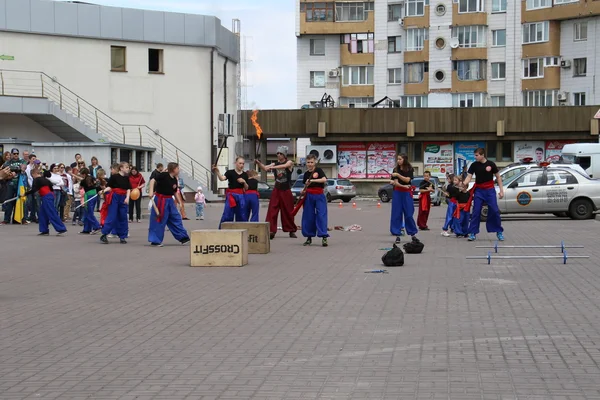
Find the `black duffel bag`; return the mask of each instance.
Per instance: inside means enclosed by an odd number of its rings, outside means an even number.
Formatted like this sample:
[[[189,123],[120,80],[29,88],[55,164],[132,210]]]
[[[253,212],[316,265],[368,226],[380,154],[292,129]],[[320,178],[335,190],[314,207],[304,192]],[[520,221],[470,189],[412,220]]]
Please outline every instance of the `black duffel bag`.
[[[400,248],[394,243],[392,249],[386,252],[382,257],[382,261],[384,265],[389,267],[404,266],[404,254]]]
[[[422,252],[424,247],[424,245],[418,238],[414,237],[413,237],[411,242],[407,243],[403,245],[404,249],[407,254],[418,254]]]

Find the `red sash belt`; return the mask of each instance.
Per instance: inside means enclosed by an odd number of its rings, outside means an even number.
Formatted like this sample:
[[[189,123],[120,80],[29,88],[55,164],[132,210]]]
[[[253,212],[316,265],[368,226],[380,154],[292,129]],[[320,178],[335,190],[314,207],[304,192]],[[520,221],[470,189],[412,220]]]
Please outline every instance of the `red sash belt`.
[[[105,194],[104,202],[101,207],[100,212],[101,221],[100,222],[101,225],[104,225],[104,222],[108,214],[108,210],[110,205],[112,202],[112,196],[113,192],[111,191]]]
[[[466,203],[468,206],[469,211],[474,197],[475,189],[481,189],[486,190],[493,189],[494,187],[494,182],[492,181],[482,183],[478,184],[476,183],[472,189],[470,191],[470,196],[468,202]]]
[[[234,197],[230,195],[233,194],[238,194],[243,195],[244,193],[243,189],[226,189],[226,195],[228,203],[231,208],[235,208],[237,206],[237,202],[236,202]]]
[[[393,186],[395,191],[404,192],[409,192],[409,193],[413,191],[413,187],[412,186],[408,188],[404,187]]]
[[[456,198],[449,198],[449,201],[455,204],[455,205],[458,204],[458,203]]]
[[[324,189],[319,187],[310,187],[306,189],[306,193],[314,194],[317,195],[322,194],[324,193]]]
[[[157,201],[155,202],[157,207],[159,211],[159,215],[157,215],[157,221],[160,222],[164,214],[165,204],[166,204],[166,200],[171,199],[172,199],[173,195],[165,195],[157,193],[155,193],[155,194]]]
[[[424,211],[428,211],[430,206],[431,200],[430,192],[426,192],[424,193],[420,193],[419,196],[419,202],[420,210]]]
[[[126,189],[116,188],[112,188],[111,191],[119,195],[125,195],[127,194],[127,190]]]
[[[244,193],[247,194],[254,194],[258,196],[259,196],[259,192],[256,190],[248,190]]]
[[[42,197],[47,195],[48,194],[52,193],[52,189],[51,188],[47,186],[44,186],[40,188],[39,193]]]
[[[469,202],[465,203],[458,203],[455,211],[453,216],[458,219],[460,218],[460,214],[462,210],[463,211],[469,212],[471,207],[471,203]]]

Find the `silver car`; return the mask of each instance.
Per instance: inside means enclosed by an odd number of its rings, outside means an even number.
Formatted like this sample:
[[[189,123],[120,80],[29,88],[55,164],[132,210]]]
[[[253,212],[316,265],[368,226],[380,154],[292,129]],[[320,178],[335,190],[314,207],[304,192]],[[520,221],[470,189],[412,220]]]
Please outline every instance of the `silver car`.
[[[329,202],[333,200],[340,199],[345,202],[349,202],[353,198],[357,196],[356,189],[354,185],[347,179],[327,179],[326,192],[327,201]]]
[[[530,168],[511,179],[505,187],[505,194],[503,199],[498,199],[498,206],[502,214],[530,213],[551,213],[557,216],[567,216],[579,220],[594,218],[594,212],[600,208],[600,180],[592,179],[571,168],[562,168],[555,166],[551,168],[535,166]],[[483,217],[487,217],[487,209],[482,210]],[[500,189],[496,187],[497,193]]]

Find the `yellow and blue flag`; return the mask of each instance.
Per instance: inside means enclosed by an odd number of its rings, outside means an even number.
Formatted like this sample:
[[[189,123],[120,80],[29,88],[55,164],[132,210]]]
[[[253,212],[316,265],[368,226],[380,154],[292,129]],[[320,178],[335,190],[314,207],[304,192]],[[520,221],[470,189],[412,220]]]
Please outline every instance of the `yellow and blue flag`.
[[[25,204],[27,198],[23,197],[26,191],[25,183],[26,175],[21,173],[18,182],[17,192],[17,196],[19,196],[16,201],[15,208],[14,216],[14,220],[19,223],[22,223],[25,216]]]

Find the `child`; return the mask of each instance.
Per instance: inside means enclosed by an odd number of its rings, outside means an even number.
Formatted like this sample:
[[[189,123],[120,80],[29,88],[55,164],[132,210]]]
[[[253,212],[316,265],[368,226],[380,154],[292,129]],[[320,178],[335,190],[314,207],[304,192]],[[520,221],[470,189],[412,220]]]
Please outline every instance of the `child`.
[[[249,188],[247,182],[248,178],[247,173],[243,170],[245,163],[245,159],[238,156],[235,161],[235,168],[226,171],[225,176],[221,174],[217,166],[213,165],[212,169],[216,174],[220,181],[228,181],[228,188],[225,192],[226,196],[224,209],[219,226],[219,230],[223,222],[237,222],[247,222],[245,200],[243,192]]]
[[[130,167],[126,161],[119,164],[119,170],[117,174],[112,174],[108,181],[105,193],[111,193],[110,200],[105,201],[108,203],[108,213],[102,231],[102,235],[99,240],[104,244],[108,244],[107,235],[115,230],[120,239],[120,244],[127,244],[126,239],[128,235],[128,207],[131,189],[131,184],[128,177]]]
[[[53,227],[57,232],[57,236],[61,236],[65,234],[67,230],[58,213],[54,205],[54,200],[53,186],[62,182],[62,177],[54,177],[51,173],[47,173],[45,177],[41,175],[41,169],[35,168],[30,172],[33,179],[32,189],[24,194],[24,198],[39,191],[40,195],[40,206],[38,219],[39,221],[39,236],[49,236],[49,224],[51,223]]]
[[[76,179],[73,184],[73,212],[72,225],[76,225],[79,221],[81,224],[83,212],[83,207],[78,207],[81,203],[81,185]]]
[[[196,220],[201,219],[199,220],[204,220],[204,210],[206,203],[205,196],[201,187],[199,186],[197,189],[197,193],[195,194],[196,210]]]
[[[420,183],[419,188],[419,208],[418,212],[417,225],[420,230],[429,230],[427,223],[430,210],[431,206],[431,193],[435,190],[433,184],[430,179],[431,179],[431,173],[428,171],[424,171],[424,180]]]
[[[257,176],[258,178],[258,173],[254,170],[247,171],[248,179],[248,189],[245,191],[244,196],[246,204],[246,216],[250,222],[259,222],[259,210],[260,206],[259,202],[258,183]]]
[[[306,186],[305,190],[306,192],[303,208],[302,221],[302,235],[307,238],[303,246],[307,246],[312,244],[312,238],[316,236],[322,238],[322,247],[328,246],[327,207],[327,202],[324,193],[324,188],[327,178],[322,169],[316,167],[316,156],[312,154],[308,154],[306,158],[307,172],[304,173],[303,181]]]
[[[83,189],[84,194],[80,201],[82,201],[86,204],[82,207],[83,220],[84,224],[81,234],[96,234],[100,227],[100,225],[94,214],[95,206],[99,198],[95,196],[99,193],[96,180],[91,176],[89,170],[85,167],[80,170],[81,179],[80,188]]]
[[[468,231],[470,216],[470,212],[471,202],[470,195],[463,183],[463,179],[459,176],[454,177],[456,184],[451,189],[451,195],[457,202],[456,210],[454,212],[452,225],[456,237],[468,237]]]
[[[444,192],[444,196],[448,198],[449,201],[446,215],[444,224],[442,230],[441,235],[448,238],[451,234],[447,231],[452,227],[453,216],[455,212],[457,205],[457,200],[452,197],[450,193],[453,189],[458,183],[457,177],[453,174],[449,174],[447,177],[447,183],[446,192]]]

